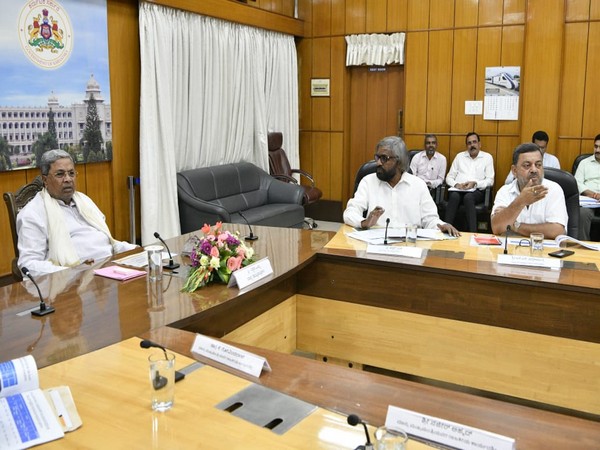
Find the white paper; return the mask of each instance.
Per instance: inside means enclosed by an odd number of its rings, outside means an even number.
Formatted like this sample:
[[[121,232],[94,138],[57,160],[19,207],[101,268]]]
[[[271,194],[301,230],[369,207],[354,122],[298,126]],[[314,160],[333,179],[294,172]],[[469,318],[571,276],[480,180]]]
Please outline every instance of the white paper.
[[[465,101],[465,115],[481,115],[483,110],[483,102],[481,101]]]
[[[369,228],[371,229],[349,232],[346,236],[374,245],[384,245],[385,237],[385,228]],[[439,230],[431,229],[423,229],[419,228],[417,231],[417,239],[436,240],[442,240],[450,238]],[[406,228],[389,228],[387,235],[388,244],[403,242],[406,234]]]
[[[7,397],[22,392],[39,388],[39,383],[37,367],[35,360],[31,354],[27,356],[0,363],[0,397]]]
[[[520,266],[526,266],[543,268],[557,270],[562,267],[562,261],[558,259],[539,257],[534,257],[522,255],[509,255],[499,254],[497,258],[497,263],[502,264]]]
[[[369,244],[366,251],[367,253],[394,256],[401,256],[415,258],[421,258],[423,253],[423,249],[418,247],[399,246],[379,245],[375,245]]]
[[[454,187],[449,187],[448,190],[450,192],[473,192],[477,189],[475,188],[465,189],[461,189]]]
[[[385,425],[388,428],[401,430],[408,434],[422,438],[428,441],[464,450],[515,450],[515,439],[484,430],[408,410],[390,405],[387,413]]]
[[[132,255],[112,261],[117,264],[124,265],[137,268],[142,268],[148,266],[148,258],[147,253],[148,252],[145,251]],[[162,260],[169,260],[169,253],[163,250],[162,255]],[[175,253],[170,254],[174,257],[178,254]]]
[[[581,196],[579,197],[580,205],[581,207],[592,208],[600,208],[600,201],[596,200],[596,199],[586,196]]]
[[[191,349],[192,353],[197,354],[218,362],[256,377],[259,377],[263,369],[267,371],[271,371],[269,364],[265,358],[203,335],[197,334]]]

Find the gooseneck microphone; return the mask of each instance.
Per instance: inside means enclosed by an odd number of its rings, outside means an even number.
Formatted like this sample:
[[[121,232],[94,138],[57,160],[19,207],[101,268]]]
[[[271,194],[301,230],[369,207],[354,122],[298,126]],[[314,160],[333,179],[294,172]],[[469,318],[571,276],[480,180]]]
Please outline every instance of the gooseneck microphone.
[[[388,243],[388,238],[387,240],[388,233],[388,229],[390,221],[390,218],[387,218],[386,221],[386,225],[384,239],[384,245],[387,245]]]
[[[508,241],[509,232],[511,231],[511,226],[509,225],[507,225],[506,232],[505,242],[504,251],[503,253],[506,255],[508,253],[507,249]]]
[[[37,284],[27,268],[25,267],[21,267],[21,272],[30,279],[36,288],[40,299],[40,303],[39,308],[31,311],[31,315],[40,317],[55,312],[55,308],[51,306],[46,305],[38,285]]]
[[[253,241],[258,239],[258,236],[254,235],[251,227],[249,222],[246,218],[242,213],[241,211],[238,211],[238,213],[243,219],[247,225],[249,229],[249,235],[244,238],[246,240]]]
[[[356,426],[358,424],[362,424],[364,428],[366,439],[366,444],[358,446],[355,450],[373,450],[374,448],[371,442],[368,430],[365,422],[360,419],[360,417],[354,414],[352,414],[347,417],[347,423],[352,426]]]
[[[167,250],[169,257],[169,264],[165,265],[162,267],[169,270],[173,270],[180,267],[180,263],[174,263],[170,250],[168,246],[165,241],[161,238],[158,232],[154,232],[154,237],[160,240],[160,242],[164,245]]]
[[[166,348],[160,345],[149,340],[143,340],[139,343],[141,348],[158,348],[162,350],[164,354],[166,360],[168,361],[168,357],[167,353]],[[152,382],[155,384],[155,389],[159,389],[156,386],[158,384],[162,384],[162,383],[166,384],[166,379],[163,380],[164,377],[160,377],[157,371],[156,379]],[[185,378],[185,374],[179,371],[175,371],[175,383]]]

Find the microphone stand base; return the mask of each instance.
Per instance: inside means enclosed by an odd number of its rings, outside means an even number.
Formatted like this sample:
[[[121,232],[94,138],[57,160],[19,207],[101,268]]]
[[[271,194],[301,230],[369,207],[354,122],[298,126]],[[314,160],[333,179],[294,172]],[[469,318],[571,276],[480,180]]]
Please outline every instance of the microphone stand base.
[[[31,311],[32,316],[41,317],[55,312],[55,308],[51,306],[46,306],[46,307],[43,311],[41,308]]]
[[[180,267],[180,264],[176,263],[170,264],[172,263],[165,265],[163,265],[164,270],[165,269],[172,270],[176,269]]]
[[[251,236],[247,236],[243,239],[249,241],[254,241],[258,239],[258,236],[250,235]]]

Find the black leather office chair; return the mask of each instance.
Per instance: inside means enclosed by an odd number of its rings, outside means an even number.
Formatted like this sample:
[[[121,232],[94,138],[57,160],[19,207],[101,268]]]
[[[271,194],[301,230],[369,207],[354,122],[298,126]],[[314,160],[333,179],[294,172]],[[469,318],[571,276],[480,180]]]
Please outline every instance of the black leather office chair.
[[[600,240],[600,209],[596,209],[594,212],[594,216],[592,219],[591,228],[590,232],[592,240]],[[575,175],[578,167],[581,161],[593,155],[593,153],[587,153],[585,154],[578,155],[575,159],[573,163],[572,170],[572,174]]]
[[[7,192],[2,195],[6,204],[13,243],[14,253],[15,257],[13,258],[11,267],[13,278],[17,281],[22,281],[22,274],[17,265],[19,256],[18,245],[18,238],[16,226],[16,218],[18,213],[38,192],[42,190],[44,186],[41,176],[37,176],[32,182],[23,186],[15,192]]]
[[[476,204],[475,207],[477,218],[477,223],[485,223],[486,227],[485,231],[490,232],[491,230],[491,224],[490,217],[492,205],[493,193],[493,188],[489,185],[484,192],[484,198],[483,202]],[[461,202],[457,212],[454,226],[461,231],[467,230],[466,217],[466,213],[463,205]],[[438,209],[440,212],[440,217],[443,217],[441,212],[445,210],[447,204],[447,200],[444,195],[442,199],[438,205]],[[444,183],[443,188],[443,194],[447,193],[447,187]]]
[[[573,163],[572,170],[571,172],[574,176],[576,172],[579,165],[582,160],[593,155],[592,153],[584,153],[586,154],[581,154],[576,157]]]
[[[576,180],[572,174],[564,170],[546,167],[544,170],[544,177],[559,184],[563,191],[565,198],[568,216],[567,234],[577,239],[579,235],[579,192]]]

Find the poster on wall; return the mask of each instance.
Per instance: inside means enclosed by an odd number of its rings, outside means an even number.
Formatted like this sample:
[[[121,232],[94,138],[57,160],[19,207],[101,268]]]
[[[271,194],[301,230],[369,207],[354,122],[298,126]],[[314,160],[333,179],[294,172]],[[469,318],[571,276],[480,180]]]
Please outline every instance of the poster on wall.
[[[501,66],[499,67],[486,67],[485,74],[484,115],[484,120],[518,120],[520,83],[520,66]]]
[[[48,150],[60,148],[68,152],[78,164],[112,160],[112,127],[110,99],[106,0],[0,0],[0,53],[3,61],[0,73],[0,171],[38,167],[42,153]]]

